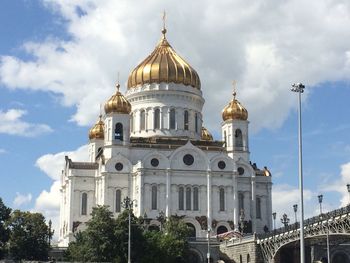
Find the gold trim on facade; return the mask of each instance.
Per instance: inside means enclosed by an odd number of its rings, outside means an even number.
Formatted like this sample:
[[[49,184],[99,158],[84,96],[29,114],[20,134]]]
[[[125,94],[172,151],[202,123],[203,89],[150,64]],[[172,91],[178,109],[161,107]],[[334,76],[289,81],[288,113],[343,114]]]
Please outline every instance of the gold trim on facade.
[[[129,114],[131,111],[131,105],[127,99],[123,96],[119,90],[120,86],[121,85],[117,84],[117,90],[115,94],[105,103],[104,107],[106,114],[113,112],[116,113]]]
[[[204,127],[202,127],[201,134],[201,139],[204,140],[209,141],[213,141],[213,137],[211,133]]]
[[[195,70],[183,59],[179,56],[171,46],[165,37],[166,31],[164,27],[162,31],[163,36],[153,52],[130,73],[128,80],[128,89],[129,89],[148,83],[179,83],[187,86],[189,85],[200,90],[201,85],[199,76]]]

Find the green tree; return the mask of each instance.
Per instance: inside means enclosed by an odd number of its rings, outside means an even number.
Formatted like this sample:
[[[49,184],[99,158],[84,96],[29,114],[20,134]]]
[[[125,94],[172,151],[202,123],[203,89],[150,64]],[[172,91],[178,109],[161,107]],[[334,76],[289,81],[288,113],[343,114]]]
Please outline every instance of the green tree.
[[[7,223],[10,230],[10,234],[8,244],[8,248],[10,256],[14,259],[18,260],[22,259],[29,260],[47,260],[48,256],[49,246],[48,242],[50,233],[49,234],[49,229],[45,222],[45,218],[42,214],[38,213],[23,212],[16,209],[11,215]]]
[[[91,215],[92,217],[87,223],[87,228],[86,230],[75,235],[76,241],[70,243],[66,253],[66,255],[69,260],[80,261],[99,261],[97,262],[106,261],[113,261],[116,257],[117,252],[118,254],[117,240],[114,232],[116,223],[112,216],[112,214],[106,206],[99,206],[94,208]]]
[[[6,244],[9,238],[9,230],[5,225],[5,224],[8,220],[10,218],[11,210],[10,208],[6,207],[1,198],[0,199],[0,259],[4,258],[6,254]]]

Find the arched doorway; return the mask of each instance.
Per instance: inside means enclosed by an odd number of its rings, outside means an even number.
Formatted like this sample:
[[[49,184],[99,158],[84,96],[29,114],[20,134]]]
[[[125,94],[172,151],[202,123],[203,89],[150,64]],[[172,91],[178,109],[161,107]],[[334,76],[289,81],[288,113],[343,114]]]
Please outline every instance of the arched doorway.
[[[189,233],[188,237],[192,238],[196,238],[196,230],[194,225],[190,223],[186,223],[186,225],[187,225],[189,229]]]
[[[159,226],[155,225],[150,225],[148,228],[149,231],[158,231],[156,232],[160,231],[160,230]]]
[[[198,252],[191,249],[187,252],[186,258],[186,262],[197,263],[201,263],[202,261],[202,259]]]
[[[228,232],[228,229],[224,226],[219,226],[217,229],[217,235],[227,232]]]
[[[332,258],[331,262],[334,263],[350,263],[350,262],[349,258],[347,254],[343,252],[336,252]]]

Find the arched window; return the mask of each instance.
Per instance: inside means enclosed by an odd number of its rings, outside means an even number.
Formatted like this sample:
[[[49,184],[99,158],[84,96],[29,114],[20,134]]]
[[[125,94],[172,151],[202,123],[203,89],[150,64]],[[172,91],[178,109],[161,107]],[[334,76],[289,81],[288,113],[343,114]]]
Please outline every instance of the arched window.
[[[82,193],[81,202],[81,215],[87,215],[87,193]]]
[[[160,109],[156,108],[158,109],[155,109],[154,114],[154,129],[160,129]]]
[[[152,193],[151,200],[151,209],[153,210],[157,210],[157,186],[152,186],[152,188],[151,195]]]
[[[130,119],[130,129],[132,133],[134,130],[134,115],[132,112]]]
[[[190,223],[186,223],[187,226],[189,230],[189,237],[195,238],[196,236],[196,230],[194,225]]]
[[[121,213],[121,190],[117,189],[119,190],[116,190],[115,203],[115,212],[119,213],[120,211]]]
[[[184,210],[184,189],[183,187],[179,187],[179,210]]]
[[[140,130],[145,130],[145,126],[146,120],[145,110],[141,110],[140,115]]]
[[[198,187],[194,187],[196,188],[193,188],[193,209],[194,211],[198,211],[199,209],[199,200]]]
[[[117,123],[115,126],[115,139],[122,141],[123,141],[123,127],[122,123]]]
[[[261,198],[257,197],[256,200],[256,218],[261,219]]]
[[[184,130],[188,130],[189,128],[189,114],[187,110],[185,110],[184,113]]]
[[[227,134],[225,130],[224,133],[224,143],[225,147],[229,146],[227,144]]]
[[[198,113],[195,113],[195,132],[198,133]]]
[[[188,187],[186,189],[186,210],[191,210],[191,189],[192,188]]]
[[[243,208],[244,211],[244,195],[243,193],[239,193],[238,195],[239,201],[239,214]]]
[[[235,147],[243,147],[243,143],[242,132],[240,129],[237,129],[235,132]]]
[[[170,129],[175,129],[176,127],[175,128],[176,124],[176,114],[175,109],[171,109],[170,112],[170,124],[169,122]]]
[[[219,195],[220,207],[220,211],[225,211],[225,192],[224,188],[220,188]]]

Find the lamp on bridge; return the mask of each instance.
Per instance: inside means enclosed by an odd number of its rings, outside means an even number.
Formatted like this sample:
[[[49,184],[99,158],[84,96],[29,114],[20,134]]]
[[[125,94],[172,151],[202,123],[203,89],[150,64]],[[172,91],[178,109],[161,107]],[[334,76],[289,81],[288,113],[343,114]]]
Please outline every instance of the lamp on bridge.
[[[283,213],[285,214],[282,215],[281,222],[284,226],[286,229],[288,225],[290,221],[290,220],[287,215],[288,214]]]
[[[274,212],[272,213],[274,224],[273,222],[274,231],[276,228],[276,221],[275,223],[276,219],[276,212]]]
[[[320,213],[322,216],[322,207],[323,195],[321,194],[322,195],[318,195],[318,200],[320,207]]]
[[[295,223],[297,223],[297,213],[298,205],[296,204],[293,205],[293,209],[295,216]]]
[[[348,203],[350,203],[350,184],[345,185],[347,186],[347,190],[349,194],[349,199]]]

